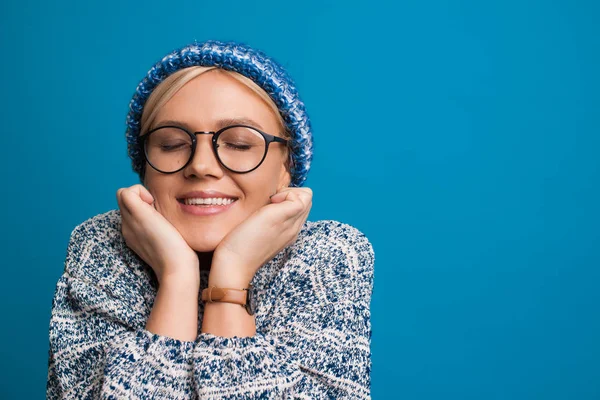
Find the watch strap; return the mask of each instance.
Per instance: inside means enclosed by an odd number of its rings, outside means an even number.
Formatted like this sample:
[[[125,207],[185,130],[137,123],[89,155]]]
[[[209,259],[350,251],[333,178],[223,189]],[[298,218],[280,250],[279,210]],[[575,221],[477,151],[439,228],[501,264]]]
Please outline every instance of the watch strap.
[[[225,302],[238,304],[246,307],[248,290],[246,289],[223,288],[219,288],[215,286],[210,287],[206,288],[202,291],[202,300],[206,302]]]

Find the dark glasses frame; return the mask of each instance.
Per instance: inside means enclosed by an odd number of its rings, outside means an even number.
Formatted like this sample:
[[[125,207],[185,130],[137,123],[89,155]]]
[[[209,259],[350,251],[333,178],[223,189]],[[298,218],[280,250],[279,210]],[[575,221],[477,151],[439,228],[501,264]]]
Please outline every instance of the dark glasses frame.
[[[152,168],[159,172],[166,174],[171,174],[179,172],[188,166],[193,159],[196,150],[197,142],[196,134],[212,134],[212,146],[214,154],[221,165],[229,171],[242,174],[251,172],[258,168],[263,162],[266,157],[269,147],[272,142],[278,142],[287,145],[289,140],[266,133],[252,126],[240,124],[225,126],[217,131],[199,131],[193,132],[181,126],[173,125],[169,125],[159,126],[149,131],[140,137],[140,145],[142,146],[145,159]],[[265,149],[261,161],[252,169],[245,171],[237,171],[230,168],[225,165],[219,156],[218,151],[218,146],[217,142],[220,135],[226,130],[237,127],[242,127],[251,129],[263,136],[265,143]],[[192,147],[189,159],[181,168],[171,172],[166,172],[159,169],[151,163],[148,156],[146,143],[151,134],[156,131],[164,128],[175,128],[184,131],[189,135],[192,141]]]

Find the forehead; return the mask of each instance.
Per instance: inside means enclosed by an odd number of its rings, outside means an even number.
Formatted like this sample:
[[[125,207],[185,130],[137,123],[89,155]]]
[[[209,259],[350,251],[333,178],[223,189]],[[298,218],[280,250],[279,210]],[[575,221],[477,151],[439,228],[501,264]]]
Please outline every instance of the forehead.
[[[217,129],[223,120],[245,119],[255,121],[264,130],[273,132],[277,130],[278,123],[276,117],[271,109],[260,96],[251,89],[231,76],[216,70],[212,70],[202,74],[188,82],[172,96],[170,100],[158,111],[156,122],[163,120],[178,120],[184,122],[192,128],[199,130],[210,130]]]

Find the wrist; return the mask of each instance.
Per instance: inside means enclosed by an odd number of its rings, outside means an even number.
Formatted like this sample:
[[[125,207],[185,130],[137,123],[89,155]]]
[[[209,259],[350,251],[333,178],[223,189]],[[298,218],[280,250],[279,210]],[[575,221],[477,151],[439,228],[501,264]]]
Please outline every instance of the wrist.
[[[192,341],[196,338],[198,327],[198,288],[194,289],[194,285],[190,285],[189,281],[183,281],[180,279],[164,279],[160,285],[149,317],[146,323],[146,329],[153,333],[185,341]]]
[[[200,269],[200,262],[198,256],[194,253],[191,255],[187,254],[183,254],[173,257],[163,258],[157,261],[155,271],[160,272],[159,281],[166,279],[183,280],[195,278],[199,279]]]
[[[243,306],[236,304],[223,302],[205,303],[202,327],[201,332],[224,337],[248,337],[255,336],[256,332],[256,324],[254,315],[249,315]]]
[[[226,258],[221,254],[217,255],[216,252],[213,258],[208,280],[208,287],[213,286],[243,289],[248,287],[253,278],[254,274],[250,274],[251,269],[242,263],[230,257]]]
[[[198,293],[200,286],[200,278],[199,273],[194,274],[170,273],[164,274],[159,280],[159,288],[172,289],[178,290],[186,292],[193,292]]]
[[[223,273],[211,270],[208,279],[208,287],[214,286],[220,288],[244,289],[249,287],[251,280],[247,278],[243,278],[233,273]]]

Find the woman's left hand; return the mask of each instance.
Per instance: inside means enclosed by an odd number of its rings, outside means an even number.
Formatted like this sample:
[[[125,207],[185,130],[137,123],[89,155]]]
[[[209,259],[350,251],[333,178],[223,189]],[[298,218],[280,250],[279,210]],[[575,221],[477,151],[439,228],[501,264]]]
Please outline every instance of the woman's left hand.
[[[284,248],[296,240],[301,229],[308,216],[312,203],[312,189],[305,187],[297,188],[284,188],[271,197],[271,204],[262,207],[230,232],[225,237],[215,249],[208,284],[220,287],[247,287],[257,270]]]

